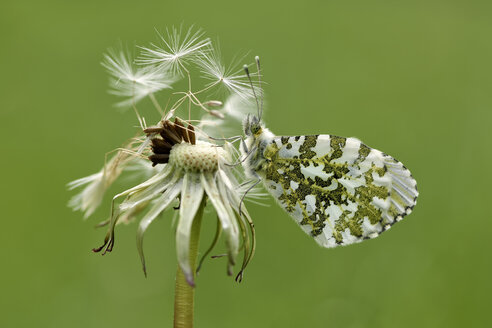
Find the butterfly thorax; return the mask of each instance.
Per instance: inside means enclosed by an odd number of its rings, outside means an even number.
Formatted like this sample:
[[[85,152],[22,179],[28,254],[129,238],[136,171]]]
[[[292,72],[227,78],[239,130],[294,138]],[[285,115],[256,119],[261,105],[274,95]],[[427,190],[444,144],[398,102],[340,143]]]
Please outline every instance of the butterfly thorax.
[[[253,116],[252,119],[246,118],[244,125],[244,131],[246,135],[246,138],[242,147],[241,148],[242,155],[245,159],[242,166],[245,168],[247,175],[253,178],[263,177],[275,154],[274,155],[275,150],[271,149],[271,145],[275,135],[266,128]]]

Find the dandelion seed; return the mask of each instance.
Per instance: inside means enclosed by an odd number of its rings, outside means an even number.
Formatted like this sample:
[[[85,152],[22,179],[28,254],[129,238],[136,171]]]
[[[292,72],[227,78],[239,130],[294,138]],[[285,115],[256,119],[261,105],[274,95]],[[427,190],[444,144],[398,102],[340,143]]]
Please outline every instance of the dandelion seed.
[[[133,105],[145,97],[149,95],[164,89],[169,89],[176,79],[166,68],[162,67],[145,66],[137,67],[133,64],[132,59],[123,51],[116,52],[112,50],[105,54],[102,64],[112,76],[110,83],[111,88],[110,93],[118,96],[128,98],[116,104],[123,107]]]
[[[169,69],[176,74],[180,74],[182,70],[187,64],[187,60],[194,56],[199,52],[211,44],[210,38],[203,38],[204,33],[200,30],[193,32],[192,28],[189,29],[183,37],[182,35],[182,28],[178,29],[174,27],[167,31],[167,39],[159,34],[160,40],[162,43],[162,47],[151,43],[151,48],[141,46],[142,52],[141,56],[137,60],[139,63],[147,65],[158,65],[167,69]]]
[[[75,211],[80,211],[84,212],[84,218],[89,217],[97,208],[101,204],[103,196],[107,188],[107,183],[108,181],[105,177],[103,171],[85,177],[71,182],[68,185],[69,190],[71,190],[82,186],[86,186],[83,191],[73,196],[69,202],[69,206]]]
[[[244,99],[250,99],[254,98],[250,83],[242,70],[235,70],[233,65],[227,67],[222,63],[220,54],[218,50],[211,47],[207,51],[201,52],[200,56],[196,56],[195,61],[202,73],[204,78],[210,80],[209,86],[218,84],[222,85],[230,92],[239,96]],[[254,88],[258,95],[261,92],[255,83]]]
[[[134,171],[132,178],[146,177],[156,172],[148,163],[144,163],[140,158],[131,156],[127,153],[123,151],[118,151],[115,156],[109,159],[108,161],[99,172],[71,182],[67,185],[70,191],[84,186],[81,192],[72,197],[68,205],[75,211],[80,211],[84,212],[84,218],[89,217],[100,205],[107,190],[121,174],[124,171]]]

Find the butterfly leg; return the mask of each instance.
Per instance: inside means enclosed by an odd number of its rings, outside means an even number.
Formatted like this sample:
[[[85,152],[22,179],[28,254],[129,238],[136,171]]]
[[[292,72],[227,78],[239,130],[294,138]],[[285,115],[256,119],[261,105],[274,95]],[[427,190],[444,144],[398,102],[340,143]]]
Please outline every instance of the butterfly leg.
[[[245,158],[239,159],[234,163],[232,164],[228,164],[226,163],[225,165],[234,167],[234,166],[241,164],[246,161],[249,156],[255,151],[256,151],[257,147],[256,146],[252,148],[253,149],[245,154],[247,155],[243,157]],[[246,145],[243,139],[243,144],[242,142],[241,147],[246,147],[246,148],[242,148],[247,150],[247,146]]]
[[[248,154],[248,148],[244,139],[245,138],[241,138],[241,140],[240,147],[243,152],[243,153]]]
[[[241,140],[244,138],[241,136],[236,136],[225,138],[217,138],[209,136],[206,137],[208,138],[215,141],[228,141],[232,140],[232,144],[233,143],[239,140]]]

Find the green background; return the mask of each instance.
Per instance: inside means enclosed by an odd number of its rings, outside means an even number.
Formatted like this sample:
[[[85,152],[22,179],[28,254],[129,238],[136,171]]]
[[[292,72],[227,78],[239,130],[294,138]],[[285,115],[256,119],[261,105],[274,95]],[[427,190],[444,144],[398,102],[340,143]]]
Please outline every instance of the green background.
[[[135,245],[136,224],[120,227],[115,252],[102,258],[89,250],[101,243],[105,231],[92,228],[107,213],[108,201],[88,222],[65,206],[71,194],[64,189],[67,182],[99,170],[104,155],[132,135],[136,120],[131,112],[121,113],[111,106],[116,99],[107,94],[107,76],[100,64],[105,49],[123,43],[146,44],[157,39],[154,30],[181,24],[200,26],[213,38],[219,38],[225,58],[248,50],[262,57],[267,97],[266,121],[273,132],[279,135],[326,133],[355,137],[402,160],[419,182],[420,199],[412,215],[375,240],[348,247],[328,250],[319,247],[269,198],[270,207],[249,206],[257,228],[258,250],[241,285],[225,274],[225,262],[220,259],[207,262],[197,281],[196,327],[484,327],[488,325],[492,291],[490,188],[492,96],[492,2],[488,1],[255,1],[3,1],[0,5],[0,60],[1,214],[0,327],[168,327],[172,325],[174,276],[176,265],[174,242],[169,216],[157,221],[149,229],[145,245],[150,277],[143,278]],[[204,247],[214,227],[205,220]]]

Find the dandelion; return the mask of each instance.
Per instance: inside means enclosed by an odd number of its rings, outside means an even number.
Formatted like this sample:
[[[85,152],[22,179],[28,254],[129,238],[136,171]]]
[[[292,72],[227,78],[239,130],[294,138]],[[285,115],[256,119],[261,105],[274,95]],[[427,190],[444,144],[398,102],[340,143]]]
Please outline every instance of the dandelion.
[[[165,165],[162,170],[148,180],[117,195],[114,199],[126,197],[112,216],[108,233],[103,246],[94,251],[111,251],[114,240],[114,227],[121,216],[141,205],[152,203],[152,206],[140,222],[137,234],[137,246],[145,273],[146,269],[143,251],[143,236],[149,226],[158,216],[172,205],[174,200],[179,199],[179,216],[176,234],[176,248],[179,265],[188,283],[194,285],[194,273],[190,257],[190,244],[193,224],[201,207],[207,198],[216,210],[221,229],[225,235],[228,252],[228,273],[231,274],[239,251],[239,245],[242,237],[244,245],[244,261],[238,279],[253,255],[254,249],[254,231],[251,219],[246,209],[239,214],[241,198],[240,187],[233,169],[227,165],[232,159],[233,154],[229,146],[219,147],[210,143],[197,140],[192,126],[185,127],[178,118],[175,122],[165,121],[158,127],[145,130],[151,136],[153,154],[148,158],[156,165]]]
[[[243,75],[229,73],[220,62],[209,39],[203,37],[203,33],[190,30],[182,37],[179,30],[173,28],[168,34],[169,39],[162,39],[164,46],[139,47],[142,51],[135,64],[125,52],[112,51],[105,55],[103,65],[111,75],[111,94],[127,98],[118,105],[132,105],[142,130],[136,136],[116,151],[99,172],[70,183],[69,189],[82,188],[68,203],[73,209],[83,211],[85,217],[95,213],[109,187],[124,173],[138,183],[113,197],[110,215],[97,226],[108,226],[103,245],[92,250],[104,254],[113,251],[115,240],[115,228],[120,223],[126,223],[139,219],[137,234],[137,249],[145,276],[147,271],[143,248],[144,235],[152,222],[169,210],[177,210],[175,239],[178,268],[176,283],[176,303],[175,322],[190,327],[193,319],[193,288],[196,283],[196,273],[223,236],[225,241],[227,262],[227,275],[233,275],[239,257],[243,260],[236,272],[236,280],[241,282],[245,269],[255,253],[255,234],[252,220],[244,204],[245,201],[257,202],[263,195],[256,190],[249,188],[250,184],[238,165],[240,153],[228,140],[238,139],[228,137],[237,135],[244,115],[252,110],[250,102],[245,100],[252,94]],[[198,242],[204,207],[212,205],[217,215],[217,227],[213,242],[197,263]],[[163,111],[153,94],[171,89],[171,84],[183,77],[182,70],[187,72],[188,90],[170,93],[168,104]],[[144,117],[136,106],[138,101],[148,97],[161,116],[155,126],[147,127]],[[202,79],[215,79],[201,90],[192,90],[192,73],[199,71]],[[225,85],[232,94],[225,100],[210,98],[220,85]],[[180,118],[179,111],[189,114],[187,119]],[[193,107],[199,110],[199,115],[192,112]]]

